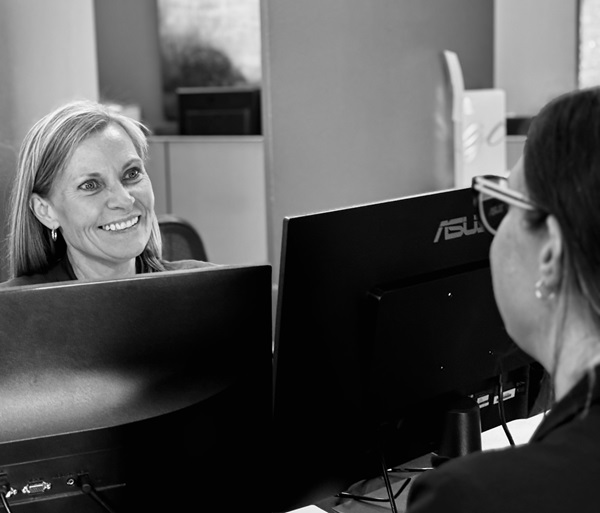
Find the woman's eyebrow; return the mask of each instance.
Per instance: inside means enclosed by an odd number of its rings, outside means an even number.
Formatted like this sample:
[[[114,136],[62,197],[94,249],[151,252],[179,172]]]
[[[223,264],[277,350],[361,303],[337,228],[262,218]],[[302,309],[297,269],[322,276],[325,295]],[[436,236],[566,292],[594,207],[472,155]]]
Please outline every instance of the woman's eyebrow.
[[[124,169],[132,165],[133,164],[137,165],[141,165],[143,164],[143,160],[139,157],[136,156],[131,158],[124,163],[122,167]]]
[[[84,180],[92,178],[101,178],[103,174],[97,171],[91,171],[87,172],[87,171],[83,173],[85,174],[79,175],[81,176],[75,177],[77,181]]]

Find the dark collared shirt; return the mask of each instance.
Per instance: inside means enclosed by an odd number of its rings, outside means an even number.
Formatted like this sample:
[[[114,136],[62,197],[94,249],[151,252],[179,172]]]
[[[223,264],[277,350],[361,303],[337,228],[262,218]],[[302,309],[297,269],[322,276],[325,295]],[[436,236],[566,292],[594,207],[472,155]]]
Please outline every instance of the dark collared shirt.
[[[473,454],[447,463],[418,477],[411,488],[408,500],[408,513],[454,512],[501,513],[563,512],[595,513],[600,510],[600,367],[595,368],[597,380],[582,379],[545,417],[527,445]]]
[[[46,273],[20,276],[2,283],[0,283],[0,288],[27,285],[32,285],[78,280],[67,257],[64,257],[58,262]],[[161,261],[167,271],[208,267],[216,265],[211,263],[194,260],[171,261]]]

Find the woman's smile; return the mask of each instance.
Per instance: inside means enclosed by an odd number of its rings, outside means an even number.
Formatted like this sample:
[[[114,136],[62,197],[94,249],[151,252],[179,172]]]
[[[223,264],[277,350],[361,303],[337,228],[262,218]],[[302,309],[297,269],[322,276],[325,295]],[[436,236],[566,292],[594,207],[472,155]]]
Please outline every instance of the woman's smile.
[[[112,232],[122,232],[138,225],[140,218],[139,214],[127,220],[118,222],[114,222],[106,224],[100,227],[102,230]]]

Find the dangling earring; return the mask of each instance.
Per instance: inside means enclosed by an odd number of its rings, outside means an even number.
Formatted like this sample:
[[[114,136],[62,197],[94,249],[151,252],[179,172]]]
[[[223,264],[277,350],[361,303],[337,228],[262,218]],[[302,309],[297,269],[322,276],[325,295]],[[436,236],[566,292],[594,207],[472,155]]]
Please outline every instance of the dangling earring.
[[[56,242],[57,240],[57,229],[55,228],[54,227],[51,231],[51,237],[53,242]]]
[[[549,290],[542,278],[535,283],[535,298],[542,300],[552,300],[555,296],[555,292]]]

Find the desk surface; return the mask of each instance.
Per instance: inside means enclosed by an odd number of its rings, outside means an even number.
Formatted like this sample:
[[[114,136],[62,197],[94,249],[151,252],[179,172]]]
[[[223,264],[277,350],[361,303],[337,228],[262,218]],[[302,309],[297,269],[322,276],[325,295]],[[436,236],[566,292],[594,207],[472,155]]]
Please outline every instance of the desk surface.
[[[372,513],[388,510],[390,507],[374,506],[364,502],[349,500],[343,501],[337,500],[335,505],[332,501],[323,501],[323,508],[312,504],[289,513]],[[527,419],[519,419],[508,423],[509,430],[514,441],[518,445],[527,443],[543,417],[543,413]],[[482,433],[482,450],[498,449],[510,445],[502,427],[502,425]],[[371,493],[375,496],[386,497],[386,491],[382,479],[372,479],[368,482],[359,483],[355,485],[363,491],[354,491],[361,494]],[[390,474],[390,480],[397,486],[407,477],[413,479],[420,473],[416,472],[404,472],[400,475]],[[407,488],[396,500],[398,512],[405,512],[406,508]],[[406,463],[404,466],[408,468],[426,466],[426,456]]]

